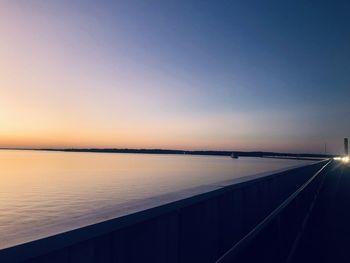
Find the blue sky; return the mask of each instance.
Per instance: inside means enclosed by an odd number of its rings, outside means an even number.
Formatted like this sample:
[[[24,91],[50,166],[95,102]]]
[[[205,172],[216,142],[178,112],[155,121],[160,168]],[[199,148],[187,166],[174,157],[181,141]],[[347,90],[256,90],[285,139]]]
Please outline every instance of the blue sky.
[[[349,111],[350,21],[350,5],[345,1],[39,1],[3,1],[0,13],[4,22],[0,27],[4,40],[0,46],[0,54],[5,57],[0,68],[5,68],[8,74],[2,79],[3,117],[4,128],[0,129],[0,144],[4,146],[12,145],[66,147],[82,146],[105,147],[150,147],[200,149],[268,150],[299,152],[323,152],[325,142],[331,152],[342,152],[342,138],[350,135]],[[32,109],[24,114],[21,106]],[[18,76],[15,80],[10,75]]]

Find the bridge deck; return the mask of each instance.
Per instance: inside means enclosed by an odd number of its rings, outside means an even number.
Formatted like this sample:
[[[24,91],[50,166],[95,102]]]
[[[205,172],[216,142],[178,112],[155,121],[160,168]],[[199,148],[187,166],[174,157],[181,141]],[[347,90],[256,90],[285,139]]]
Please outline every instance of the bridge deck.
[[[324,184],[309,220],[307,227],[302,239],[294,261],[295,262],[350,262],[350,164],[336,164],[325,179]]]

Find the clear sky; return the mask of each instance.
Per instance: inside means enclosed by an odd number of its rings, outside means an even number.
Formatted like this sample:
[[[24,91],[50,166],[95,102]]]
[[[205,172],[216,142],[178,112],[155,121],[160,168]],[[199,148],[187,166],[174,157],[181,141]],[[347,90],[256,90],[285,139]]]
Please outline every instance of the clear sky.
[[[0,147],[105,147],[258,150],[322,153],[326,142],[330,152],[342,152],[342,139],[350,134],[350,1],[251,1],[247,0],[227,1],[146,1],[32,0],[1,0],[0,8]]]

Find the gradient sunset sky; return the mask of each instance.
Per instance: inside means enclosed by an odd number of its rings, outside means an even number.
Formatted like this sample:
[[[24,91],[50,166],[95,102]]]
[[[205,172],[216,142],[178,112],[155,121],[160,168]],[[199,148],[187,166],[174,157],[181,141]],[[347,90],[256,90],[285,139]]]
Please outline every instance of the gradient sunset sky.
[[[350,1],[188,1],[150,1],[26,0],[1,0],[0,8],[0,147],[111,147],[240,150],[256,150],[323,153],[325,142],[331,153],[342,153],[342,139],[350,135]]]

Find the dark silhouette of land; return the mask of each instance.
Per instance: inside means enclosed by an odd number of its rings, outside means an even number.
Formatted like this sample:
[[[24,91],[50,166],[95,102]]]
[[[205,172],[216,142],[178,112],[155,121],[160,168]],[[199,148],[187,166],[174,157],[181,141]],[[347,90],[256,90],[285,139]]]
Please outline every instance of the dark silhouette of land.
[[[0,148],[0,149],[13,150],[33,150],[52,151],[75,152],[83,152],[106,153],[122,153],[145,154],[180,154],[197,155],[226,156],[230,156],[233,154],[239,157],[258,157],[271,158],[290,159],[294,159],[313,160],[321,158],[331,158],[336,156],[329,154],[321,154],[299,153],[281,153],[275,152],[253,151],[249,152],[243,151],[236,151],[196,150],[185,150],[163,149],[140,149],[118,148]]]

